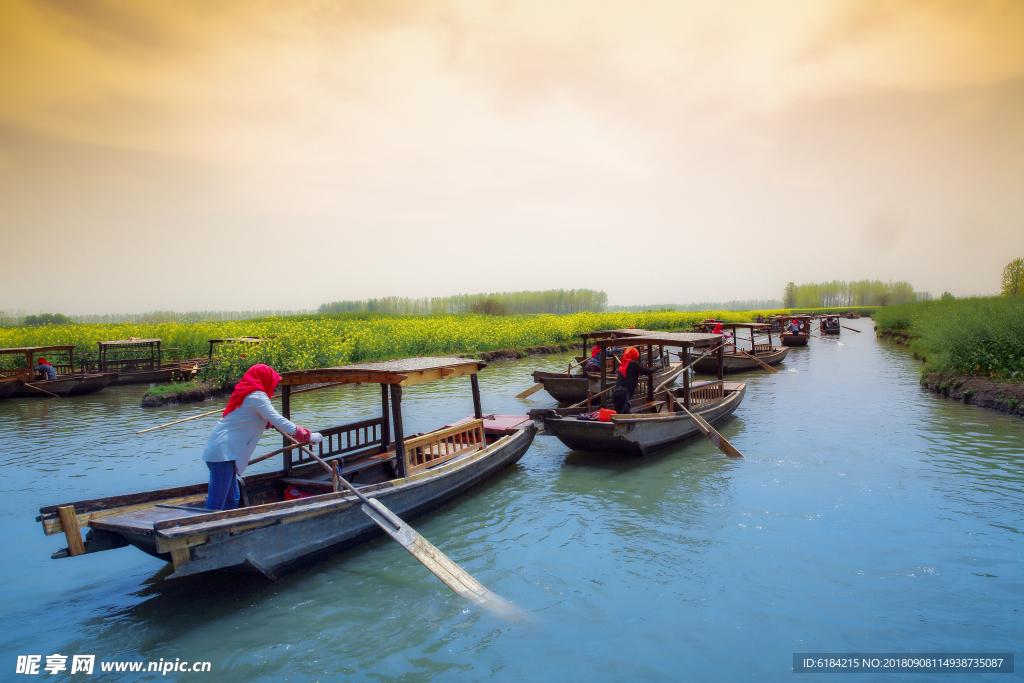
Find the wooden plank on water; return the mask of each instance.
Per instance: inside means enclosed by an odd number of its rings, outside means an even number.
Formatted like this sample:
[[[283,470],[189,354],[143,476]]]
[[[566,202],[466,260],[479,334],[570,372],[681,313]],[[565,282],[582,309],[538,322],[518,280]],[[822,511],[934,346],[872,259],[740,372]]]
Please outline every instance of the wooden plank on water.
[[[68,545],[68,553],[71,557],[86,553],[75,511],[73,506],[61,506],[57,511],[62,523],[62,527],[64,531]]]

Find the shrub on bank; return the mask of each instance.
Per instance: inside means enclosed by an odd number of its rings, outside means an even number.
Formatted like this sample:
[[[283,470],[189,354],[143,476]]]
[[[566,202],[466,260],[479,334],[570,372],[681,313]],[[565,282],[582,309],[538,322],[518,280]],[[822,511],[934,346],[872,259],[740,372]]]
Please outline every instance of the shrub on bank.
[[[995,297],[986,297],[911,303],[879,309],[874,316],[879,332],[900,331],[911,335],[911,347],[928,362],[928,369],[948,373],[1024,381],[1024,300]]]

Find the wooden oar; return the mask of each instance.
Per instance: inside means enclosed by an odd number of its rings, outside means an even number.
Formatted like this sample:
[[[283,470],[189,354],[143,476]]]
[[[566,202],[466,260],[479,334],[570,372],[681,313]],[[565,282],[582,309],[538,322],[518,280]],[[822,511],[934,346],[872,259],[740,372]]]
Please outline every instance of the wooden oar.
[[[135,432],[137,434],[141,434],[161,428],[208,416],[218,413],[222,413],[225,408],[219,408],[219,409],[180,420],[160,425],[147,429]]]
[[[24,385],[45,394],[54,397],[59,397],[59,395],[49,392],[33,384],[26,382]]]
[[[765,368],[776,374],[778,373],[778,370],[765,363],[759,359],[755,356],[733,345],[734,350],[738,353],[743,355],[755,361]]]
[[[251,465],[265,460],[269,458],[282,453],[299,447],[299,444],[293,444],[291,445],[282,447],[269,453],[265,454],[253,459],[249,460],[248,465]]]
[[[535,393],[541,390],[544,386],[542,382],[537,382],[534,386],[527,390],[515,396],[515,398],[519,399],[523,399],[530,396]]]
[[[696,427],[721,451],[729,457],[744,458],[744,456],[727,440],[706,421],[701,417],[689,411],[678,398],[673,396],[676,405],[684,411],[689,416]]]
[[[362,511],[368,516],[387,534],[399,543],[429,570],[457,594],[480,606],[497,613],[510,613],[516,609],[513,604],[491,592],[393,513],[380,500],[368,498],[359,491],[340,475],[340,469],[335,461],[332,471],[334,480],[352,492],[362,503]],[[323,464],[322,460],[287,434],[281,432],[304,452]]]
[[[863,331],[855,329],[854,328],[850,328],[844,325],[841,325],[842,328],[845,329],[859,333]]]
[[[614,385],[609,387],[595,395],[591,396],[586,400],[571,405],[567,408],[575,408],[580,407],[586,403],[602,396],[610,391],[614,390]]]

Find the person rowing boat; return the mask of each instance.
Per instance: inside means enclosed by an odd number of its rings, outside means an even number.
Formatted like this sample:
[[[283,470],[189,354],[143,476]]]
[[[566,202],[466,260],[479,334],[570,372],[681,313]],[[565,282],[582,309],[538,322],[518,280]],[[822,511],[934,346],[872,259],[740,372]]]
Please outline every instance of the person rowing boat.
[[[654,375],[658,370],[657,368],[644,366],[637,360],[640,354],[636,347],[630,346],[624,351],[621,363],[616,374],[616,385],[612,392],[612,401],[617,414],[630,414],[629,402],[636,390],[639,374]]]

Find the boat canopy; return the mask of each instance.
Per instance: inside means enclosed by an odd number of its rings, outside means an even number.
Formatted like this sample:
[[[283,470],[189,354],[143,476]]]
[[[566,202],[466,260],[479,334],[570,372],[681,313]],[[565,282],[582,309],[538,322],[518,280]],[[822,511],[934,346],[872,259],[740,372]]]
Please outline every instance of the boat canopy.
[[[625,342],[635,346],[652,346],[657,345],[684,348],[710,346],[725,340],[725,335],[719,334],[684,332],[661,332],[646,331],[633,337],[606,339],[595,341],[595,344],[603,348],[620,345]]]
[[[448,357],[420,357],[415,358],[358,364],[340,367],[290,371],[281,373],[281,386],[297,386],[326,383],[375,383],[389,385],[408,386],[441,379],[475,374],[485,367],[486,363],[479,360]]]
[[[75,345],[55,345],[51,346],[46,346],[24,347],[0,349],[0,354],[23,354],[53,351],[72,351],[75,347]]]

